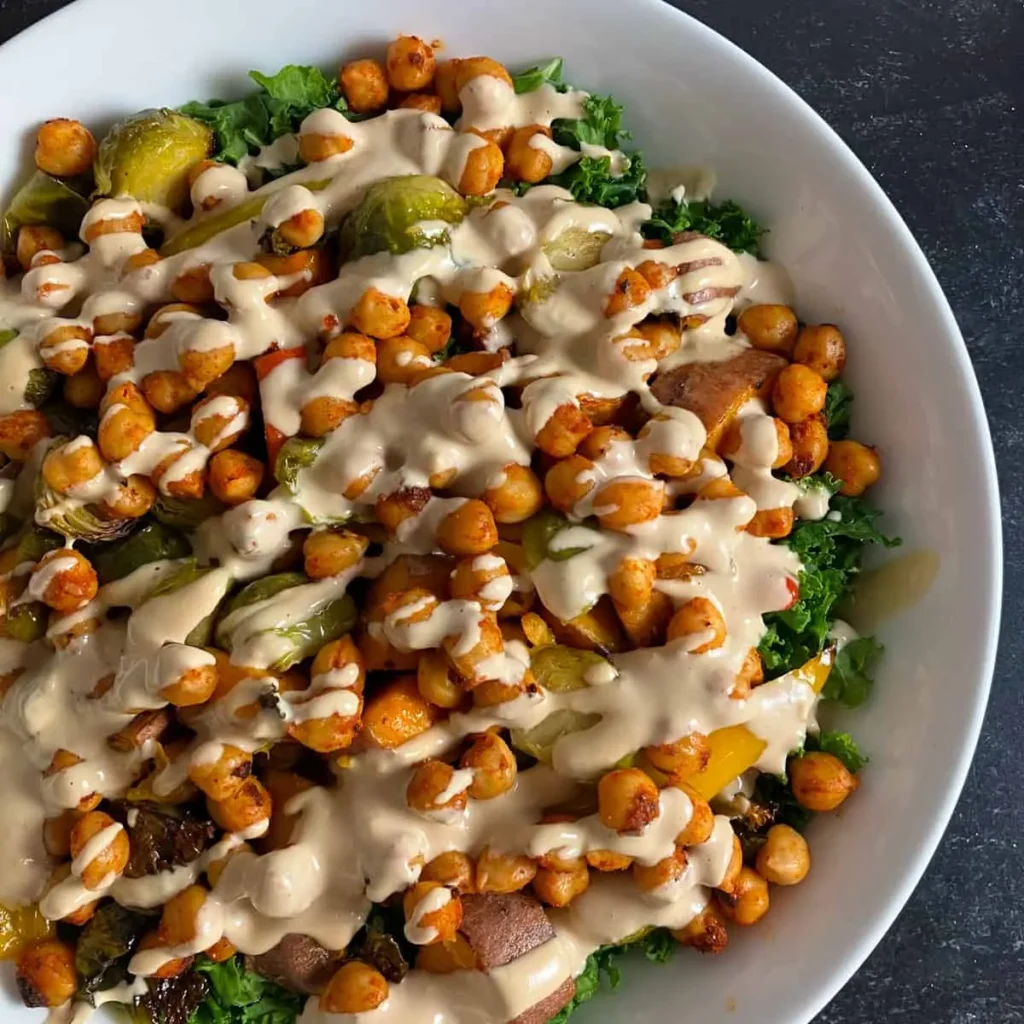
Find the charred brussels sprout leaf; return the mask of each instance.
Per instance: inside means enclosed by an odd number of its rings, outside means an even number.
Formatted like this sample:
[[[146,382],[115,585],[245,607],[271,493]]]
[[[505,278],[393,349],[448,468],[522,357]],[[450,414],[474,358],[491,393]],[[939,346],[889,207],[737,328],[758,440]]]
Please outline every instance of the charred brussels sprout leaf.
[[[173,593],[205,576],[211,570],[199,567],[195,558],[189,558],[179,567],[155,585],[146,596],[146,601]]]
[[[531,653],[530,666],[540,686],[552,692],[561,693],[576,691],[585,688],[588,684],[586,678],[587,671],[596,666],[610,664],[596,652],[559,645],[553,645],[534,649]]]
[[[78,190],[75,180],[63,181],[37,170],[15,194],[3,217],[0,238],[4,252],[13,252],[16,243],[18,230],[24,226],[47,226],[59,229],[67,239],[77,238],[81,221],[88,209],[87,189]]]
[[[19,537],[16,544],[17,554],[15,563],[30,562],[37,562],[47,553],[63,546],[60,537],[51,531],[36,527],[29,527]]]
[[[238,610],[266,600],[285,590],[307,583],[309,579],[300,573],[291,573],[287,572],[271,575],[255,581],[247,585],[227,602],[224,611],[225,618]],[[218,642],[222,639],[218,633]]]
[[[115,124],[100,143],[94,169],[98,194],[110,196],[130,196],[142,202],[155,203],[173,210],[181,210],[188,198],[188,172],[191,167],[208,156],[213,145],[213,134],[208,126],[195,119],[169,109],[151,109],[142,111]]]
[[[397,254],[448,242],[448,232],[423,229],[424,222],[442,222],[452,226],[459,224],[467,213],[467,203],[448,183],[439,178],[426,175],[409,175],[385,179],[369,186],[360,204],[346,217],[339,234],[343,259],[354,259],[384,251]]]
[[[564,708],[554,711],[539,723],[529,729],[512,729],[511,738],[514,747],[544,763],[551,764],[554,747],[558,740],[567,735],[585,730],[597,724],[601,719],[601,715],[585,713],[568,708]]]
[[[206,977],[196,970],[191,970],[170,979],[147,979],[149,992],[138,1001],[138,1008],[144,1015],[138,1024],[210,1024],[229,1024],[233,1019],[229,1016],[215,1016],[201,1017],[210,989]]]
[[[59,375],[55,372],[43,366],[37,366],[29,371],[23,394],[26,401],[35,408],[39,408],[49,399],[55,389]],[[19,331],[14,329],[0,330],[0,349],[13,341],[19,336]]]
[[[127,825],[131,854],[125,873],[130,879],[154,874],[195,861],[213,842],[217,833],[215,826],[175,807],[144,802],[131,804],[132,824]],[[129,805],[125,803],[117,803],[114,808],[116,816],[127,822]]]
[[[21,642],[30,643],[42,638],[46,632],[48,612],[46,606],[38,602],[30,602],[11,608],[0,622],[0,635]]]
[[[82,989],[87,993],[116,985],[127,976],[127,960],[143,931],[150,925],[151,919],[145,915],[129,910],[112,901],[103,904],[84,927],[77,940],[75,951],[76,969],[82,980]]]
[[[557,561],[564,561],[588,549],[588,547],[563,548],[552,550],[551,543],[557,534],[573,525],[563,516],[551,510],[544,510],[525,522],[523,530],[523,545],[528,568],[532,570],[536,568],[546,559]]]
[[[220,514],[225,510],[225,506],[212,495],[207,495],[196,499],[176,498],[160,494],[157,498],[151,510],[153,517],[160,523],[166,526],[188,531],[197,529],[199,525],[207,519]]]
[[[357,957],[371,964],[392,984],[399,984],[409,972],[411,962],[415,956],[416,948],[403,937],[404,916],[399,905],[389,907],[374,905],[364,927],[355,937],[348,948],[348,955]]]
[[[292,437],[284,442],[274,462],[274,478],[291,493],[295,495],[298,475],[301,470],[312,465],[324,443],[324,438],[312,438]]]
[[[142,566],[158,560],[187,558],[191,553],[191,545],[177,530],[157,522],[148,524],[129,537],[109,547],[102,547],[91,559],[101,585],[126,577]]]

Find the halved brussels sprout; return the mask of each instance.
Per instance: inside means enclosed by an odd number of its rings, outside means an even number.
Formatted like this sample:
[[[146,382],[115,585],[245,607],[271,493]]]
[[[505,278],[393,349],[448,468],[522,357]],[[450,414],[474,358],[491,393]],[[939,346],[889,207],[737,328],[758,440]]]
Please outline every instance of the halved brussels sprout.
[[[214,570],[210,568],[198,566],[196,558],[186,558],[178,568],[166,576],[147,593],[146,601],[174,593],[198,581]],[[222,602],[218,602],[213,611],[203,617],[195,624],[182,641],[187,646],[204,647],[210,643],[213,633],[213,628]]]
[[[126,577],[142,566],[159,560],[187,558],[191,553],[191,544],[176,530],[159,522],[147,524],[126,539],[114,545],[100,549],[90,558],[101,585]]]
[[[29,526],[18,538],[15,545],[17,553],[16,564],[31,562],[37,562],[46,554],[63,546],[60,537],[49,530],[33,526]]]
[[[224,619],[239,609],[267,600],[284,590],[308,583],[308,578],[301,573],[291,572],[285,572],[271,575],[249,583],[227,601],[224,610]],[[217,639],[219,647],[222,640],[226,641],[230,638],[218,626]]]
[[[45,605],[39,602],[28,602],[10,609],[0,621],[0,636],[26,643],[31,643],[42,638],[46,634],[48,610]]]
[[[184,207],[189,193],[188,172],[191,167],[208,156],[212,148],[214,136],[209,127],[194,119],[170,109],[149,109],[137,113],[115,124],[100,143],[94,168],[97,191],[101,196],[127,196],[178,211]]]
[[[552,510],[544,510],[523,523],[522,542],[528,567],[531,571],[547,558],[553,561],[564,561],[589,549],[588,547],[575,547],[552,550],[550,546],[552,539],[560,532],[573,526],[566,517]]]
[[[81,992],[89,993],[111,987],[127,978],[127,967],[129,956],[142,934],[151,925],[153,918],[127,909],[110,900],[100,907],[79,934],[75,949],[75,966],[82,981]]]
[[[449,236],[448,230],[432,231],[423,227],[426,222],[443,222],[452,226],[459,224],[466,215],[467,205],[462,196],[446,182],[439,178],[427,175],[409,175],[385,179],[370,186],[359,205],[348,214],[339,233],[342,259],[354,259],[384,251],[396,254],[447,243]]]
[[[25,401],[37,409],[52,395],[60,375],[49,369],[42,365],[38,365],[28,371],[23,394]],[[19,331],[15,329],[0,330],[0,350],[16,340],[19,336]],[[32,348],[31,355],[34,361],[39,362],[37,351]],[[23,338],[22,347],[32,347],[32,343]]]
[[[554,239],[544,244],[543,249],[552,267],[558,271],[583,271],[591,268],[599,263],[602,249],[611,236],[610,232],[592,231],[579,227],[569,227]]]
[[[564,736],[590,728],[601,720],[601,716],[563,708],[553,712],[536,725],[528,729],[512,729],[511,734],[512,745],[517,749],[546,764],[551,765],[555,743]]]
[[[87,189],[78,190],[76,180],[62,181],[37,169],[16,193],[4,214],[0,231],[0,242],[5,252],[13,252],[16,243],[18,230],[23,226],[47,226],[59,229],[66,238],[72,240],[77,238],[82,219],[89,208]]]
[[[538,683],[545,689],[558,693],[570,692],[585,688],[588,684],[585,677],[588,670],[596,666],[610,664],[596,652],[559,645],[552,645],[534,649],[531,653],[530,665]]]
[[[613,653],[625,650],[629,645],[617,614],[608,596],[604,595],[591,608],[564,622],[551,615],[545,616],[558,642],[572,648]]]
[[[325,442],[323,438],[292,437],[285,441],[277,455],[274,464],[274,477],[290,493],[294,495],[297,490],[297,478],[300,471],[312,465]]]
[[[560,279],[557,275],[539,276],[528,274],[521,283],[517,296],[517,305],[521,307],[541,304],[553,296],[559,287]]]
[[[177,498],[159,494],[150,511],[154,519],[163,525],[181,530],[189,531],[197,529],[202,522],[225,511],[225,506],[211,494],[195,499]]]

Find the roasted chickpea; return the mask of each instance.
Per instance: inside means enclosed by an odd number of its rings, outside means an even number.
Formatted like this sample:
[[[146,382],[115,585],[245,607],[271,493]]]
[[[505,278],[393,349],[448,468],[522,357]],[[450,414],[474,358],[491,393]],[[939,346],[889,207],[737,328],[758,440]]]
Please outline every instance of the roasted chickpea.
[[[364,727],[365,735],[372,745],[385,749],[394,749],[430,728],[440,716],[440,711],[420,694],[415,676],[401,676],[379,689],[368,699],[364,713]]]
[[[147,478],[138,474],[130,476],[123,484],[118,486],[113,495],[99,504],[103,514],[116,518],[139,518],[147,513],[156,500],[156,490]]]
[[[333,577],[354,567],[362,558],[369,544],[369,538],[345,529],[333,528],[315,531],[308,534],[303,544],[304,570],[307,576],[315,580]]]
[[[381,109],[386,105],[388,97],[388,83],[384,69],[377,60],[361,59],[346,64],[339,73],[339,82],[349,107],[354,113],[372,113]]]
[[[429,489],[421,487],[407,487],[378,498],[375,504],[375,512],[378,522],[382,524],[389,533],[393,534],[404,521],[417,515],[424,510],[432,497]]]
[[[713,904],[709,905],[681,929],[672,929],[672,935],[680,944],[693,947],[702,953],[717,954],[724,950],[728,942],[728,933],[725,925]]]
[[[458,190],[464,195],[473,196],[487,195],[495,189],[504,172],[504,154],[497,143],[481,136],[481,142],[468,151],[457,186]]]
[[[555,458],[564,458],[575,453],[578,446],[592,431],[593,424],[587,415],[576,405],[569,402],[558,406],[536,436],[535,441],[538,447],[545,453]]]
[[[741,844],[738,836],[734,834],[732,840],[733,847],[731,856],[724,875],[717,888],[722,892],[727,894],[733,891],[743,865],[743,853]]]
[[[229,848],[223,856],[211,861],[206,867],[206,875],[209,886],[214,889],[218,884],[225,870],[232,859],[242,853],[254,853],[253,849],[248,842],[243,841]]]
[[[406,330],[406,334],[423,345],[431,355],[442,350],[448,342],[451,335],[452,321],[450,315],[442,309],[426,305],[417,304],[409,307],[410,320]]]
[[[478,499],[468,499],[442,519],[438,527],[436,540],[439,547],[448,554],[459,556],[467,556],[483,554],[490,550],[498,542],[498,532],[494,517],[489,507]]]
[[[710,638],[688,651],[692,654],[702,654],[720,647],[724,644],[726,637],[726,625],[720,610],[709,598],[696,597],[690,599],[677,610],[670,621],[668,629],[668,641],[710,633]]]
[[[208,478],[211,492],[221,501],[228,505],[236,505],[253,498],[259,489],[265,470],[263,463],[254,457],[234,449],[226,449],[216,453],[210,460]]]
[[[590,878],[587,863],[582,857],[574,861],[570,867],[561,869],[539,868],[532,884],[534,894],[544,903],[555,908],[568,906],[589,887]]]
[[[207,798],[206,804],[208,812],[215,823],[227,832],[237,832],[252,829],[257,832],[262,822],[269,822],[272,809],[272,800],[266,789],[257,778],[249,776],[232,795],[220,802]]]
[[[78,372],[63,381],[63,396],[66,402],[74,408],[83,409],[94,409],[98,407],[105,391],[104,383],[98,376],[94,364],[90,361]]]
[[[339,968],[319,997],[318,1004],[321,1012],[337,1014],[362,1014],[375,1010],[387,999],[389,991],[388,983],[382,974],[373,967],[358,960],[349,960]]]
[[[609,873],[627,870],[634,862],[633,857],[609,850],[588,851],[585,858],[589,866],[602,873]]]
[[[830,324],[806,325],[800,330],[793,353],[794,362],[805,365],[814,370],[828,383],[838,378],[844,369],[846,358],[846,347],[842,332],[834,325]]]
[[[799,884],[806,876],[810,868],[810,858],[808,844],[802,835],[786,824],[776,824],[769,830],[764,843],[756,856],[756,871],[767,881],[773,884],[787,886]]]
[[[472,57],[456,60],[456,89],[459,94],[473,80],[481,76],[488,76],[496,78],[503,82],[511,88],[513,84],[508,70],[500,63],[488,57]]]
[[[744,866],[740,871],[731,892],[715,894],[721,911],[728,919],[741,926],[748,926],[757,923],[768,911],[770,904],[768,883],[755,871],[751,868]]]
[[[661,514],[665,497],[665,484],[659,480],[652,481],[624,478],[612,480],[601,487],[594,498],[595,513],[601,526],[609,530],[624,532],[630,528],[655,519]]]
[[[217,686],[218,676],[216,664],[194,666],[188,669],[173,682],[162,687],[159,692],[160,696],[176,707],[187,707],[203,704],[211,698]]]
[[[94,338],[93,353],[97,374],[102,382],[108,382],[111,378],[132,368],[134,361],[135,338],[125,334]]]
[[[443,646],[456,671],[464,678],[466,687],[477,690],[487,681],[486,676],[478,675],[478,666],[487,667],[495,655],[501,654],[504,650],[504,641],[502,633],[495,616],[491,613],[483,612],[478,620],[479,638],[469,651],[462,650],[460,634],[454,634],[444,639]],[[508,690],[502,690],[499,682],[491,679],[496,685],[490,687],[490,692],[496,694],[522,690],[522,685],[518,683]],[[509,695],[501,699],[513,699]]]
[[[15,462],[22,462],[27,459],[33,447],[41,440],[51,435],[49,423],[45,414],[37,410],[23,410],[0,416],[0,453]]]
[[[797,317],[790,307],[777,304],[757,304],[749,307],[741,313],[738,319],[738,328],[747,338],[754,348],[772,352],[788,357],[792,354],[797,337],[798,329]]]
[[[794,363],[782,369],[778,375],[772,390],[772,401],[775,412],[784,421],[791,424],[797,424],[811,416],[821,412],[824,407],[827,390],[827,384],[816,371],[804,365]]]
[[[43,461],[42,468],[43,478],[50,487],[61,493],[68,493],[73,488],[94,479],[97,475],[103,472],[105,464],[96,447],[88,438],[78,438],[72,441],[50,450]]]
[[[597,790],[598,810],[601,821],[606,827],[622,834],[631,835],[641,834],[651,822],[659,816],[661,811],[658,787],[647,774],[637,768],[615,769],[605,774],[599,781]]]
[[[196,305],[213,302],[215,298],[214,288],[210,277],[211,267],[209,263],[199,263],[187,267],[171,282],[170,289],[172,295],[178,302]]]
[[[421,655],[417,668],[417,683],[420,694],[432,704],[440,708],[453,709],[459,707],[465,695],[465,691],[459,678],[454,672],[446,655],[440,650],[427,650]]]
[[[98,589],[97,575],[91,564],[81,553],[71,548],[61,548],[46,553],[36,566],[29,590],[49,607],[62,614],[69,614],[79,609],[95,597]]]
[[[395,337],[402,334],[409,325],[411,317],[408,305],[399,297],[388,295],[375,288],[371,287],[364,292],[353,308],[350,315],[352,324],[359,332],[379,340]]]
[[[592,461],[579,454],[571,454],[551,466],[544,478],[544,490],[552,505],[557,509],[568,514],[573,514],[576,505],[595,487],[594,475],[595,466]]]
[[[86,174],[91,171],[97,148],[95,139],[89,130],[77,120],[60,118],[47,121],[38,129],[36,139],[35,160],[37,167],[49,174],[59,177],[69,177]]]
[[[543,504],[543,491],[540,481],[530,467],[512,463],[503,468],[496,478],[488,482],[488,487],[481,498],[490,508],[497,523],[509,524],[522,522],[539,512]]]
[[[457,776],[453,766],[437,760],[427,760],[416,767],[407,786],[406,799],[410,808],[426,815],[437,815],[460,814],[467,806],[467,788],[470,783],[469,777]]]
[[[688,866],[688,858],[684,850],[677,847],[671,854],[653,865],[647,865],[637,862],[633,864],[633,874],[635,882],[641,891],[650,893],[671,886],[686,874]]]
[[[89,356],[92,333],[90,328],[74,324],[63,324],[53,328],[40,340],[39,353],[46,367],[67,377],[77,373],[85,366]]]
[[[553,163],[552,157],[542,146],[532,144],[535,138],[550,139],[552,135],[551,128],[536,124],[518,128],[513,132],[507,145],[506,164],[509,175],[516,180],[531,183],[537,183],[550,175]]]
[[[358,402],[329,395],[321,395],[306,401],[301,408],[300,430],[305,436],[323,437],[335,430],[346,419],[356,414],[359,408]]]
[[[149,404],[160,413],[171,414],[192,402],[199,395],[200,388],[194,387],[182,373],[172,370],[159,370],[147,374],[143,379],[141,385],[143,394]]]
[[[674,781],[681,782],[705,768],[710,756],[710,749],[706,735],[695,731],[674,742],[644,747],[644,755],[652,766],[670,776]]]
[[[376,378],[383,384],[412,384],[424,370],[436,366],[429,351],[425,346],[406,335],[380,340],[376,347]]]
[[[449,113],[456,113],[461,107],[457,77],[460,60],[456,59],[442,62],[436,65],[434,88],[441,101],[442,110]]]
[[[447,851],[439,855],[425,865],[420,876],[421,881],[435,881],[460,893],[475,893],[475,865],[470,855],[457,851]]]
[[[440,115],[442,111],[442,102],[440,96],[427,93],[411,93],[402,99],[398,106],[403,109],[415,109],[424,112]]]
[[[691,786],[683,782],[674,784],[688,796],[692,809],[690,819],[685,827],[676,836],[676,845],[683,847],[698,846],[708,841],[712,834],[714,827],[714,814],[708,801]]]
[[[627,268],[621,272],[615,283],[614,288],[605,305],[604,313],[606,317],[611,318],[643,304],[650,297],[651,289],[644,277],[632,268]]]
[[[405,892],[403,899],[403,909],[406,921],[405,936],[417,945],[429,945],[440,942],[450,942],[454,940],[463,917],[463,906],[459,896],[438,882],[421,880]]]
[[[349,136],[342,133],[324,134],[303,132],[299,134],[299,154],[302,160],[308,164],[320,162],[349,151],[354,146],[354,140]]]
[[[876,449],[853,440],[840,440],[832,443],[824,463],[824,469],[842,481],[838,493],[848,496],[858,496],[878,481],[881,474],[881,462]]]
[[[829,441],[826,423],[822,414],[817,414],[790,426],[790,435],[792,451],[792,458],[785,468],[786,472],[796,480],[814,474],[825,462],[829,449]]]
[[[44,252],[59,252],[65,246],[65,240],[61,232],[54,228],[42,226],[23,226],[18,231],[16,245],[16,258],[23,271],[27,271],[31,269],[37,256]]]
[[[192,965],[194,961],[194,956],[190,955],[184,957],[174,958],[163,963],[150,977],[161,979],[167,979],[177,977],[185,973]],[[159,929],[153,929],[142,936],[136,947],[136,952],[155,949],[161,949],[167,945],[161,935]]]
[[[199,914],[203,907],[209,894],[207,889],[201,885],[191,885],[170,898],[163,907],[159,929],[161,939],[169,946],[177,946],[192,943],[197,937],[197,927]]]
[[[87,889],[96,890],[121,875],[127,865],[130,853],[129,839],[123,827],[103,812],[95,810],[82,814],[71,830],[70,847],[73,860],[72,869]],[[83,856],[90,857],[84,864],[79,863]]]
[[[459,298],[459,308],[465,320],[478,330],[487,332],[508,313],[515,295],[511,287],[504,282],[500,282],[484,292],[467,289],[462,292]]]
[[[435,58],[431,46],[416,36],[400,36],[387,47],[386,60],[387,79],[392,88],[405,92],[428,89],[433,81],[435,70]]]
[[[824,812],[834,810],[844,802],[848,796],[858,788],[859,781],[838,758],[831,754],[815,750],[790,760],[788,768],[793,795],[800,805],[811,811]]]
[[[473,780],[469,787],[469,794],[473,799],[488,800],[497,797],[508,791],[514,785],[517,774],[517,765],[515,755],[506,742],[496,733],[488,732],[477,735],[469,749],[463,754],[459,762],[461,768],[473,770]]]
[[[754,536],[775,539],[780,539],[789,535],[792,531],[795,521],[795,513],[791,507],[759,510],[745,527],[746,532]]]
[[[537,873],[537,864],[528,856],[507,854],[485,847],[477,860],[477,892],[482,893],[509,893],[522,890],[533,881]]]
[[[208,752],[204,747],[194,756],[188,771],[188,777],[201,791],[213,800],[222,801],[234,795],[252,774],[252,754],[230,744],[211,744]]]
[[[78,987],[75,959],[75,950],[68,944],[58,939],[45,939],[31,944],[17,955],[16,978],[18,990],[25,1005],[29,1007],[48,1007],[55,1008],[69,1002],[75,995]]]

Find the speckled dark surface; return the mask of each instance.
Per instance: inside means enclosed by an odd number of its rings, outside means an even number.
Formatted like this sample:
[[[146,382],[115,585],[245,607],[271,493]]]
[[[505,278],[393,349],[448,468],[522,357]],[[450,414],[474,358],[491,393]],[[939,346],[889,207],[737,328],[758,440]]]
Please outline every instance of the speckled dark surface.
[[[1024,1],[1013,0],[676,0],[676,4],[731,38],[791,85],[835,126],[892,197],[931,260],[962,327],[986,401],[999,464],[1006,543],[1006,579],[1003,639],[985,731],[957,813],[923,882],[879,949],[818,1019],[819,1024],[1010,1024],[1024,1020],[1024,801],[1019,778],[1024,736],[1024,690],[1018,682],[1024,659],[1024,539],[1018,526],[1024,517],[1024,420],[1020,388],[1024,378]],[[64,5],[67,0],[0,0],[0,40]]]

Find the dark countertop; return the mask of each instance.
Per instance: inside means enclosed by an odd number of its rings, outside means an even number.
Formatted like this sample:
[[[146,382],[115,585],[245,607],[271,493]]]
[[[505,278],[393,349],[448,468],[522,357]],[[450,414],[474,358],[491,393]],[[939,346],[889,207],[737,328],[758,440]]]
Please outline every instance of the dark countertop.
[[[953,821],[922,883],[883,943],[818,1020],[819,1024],[876,1024],[882,1020],[914,1024],[1007,1024],[1024,1020],[1024,858],[1017,841],[1024,836],[1024,806],[1016,776],[1024,740],[1024,690],[1015,684],[1024,659],[1024,593],[1024,467],[1024,420],[1012,381],[1024,379],[1024,6],[1017,0],[678,0],[676,4],[731,38],[796,89],[840,132],[894,200],[933,264],[963,330],[985,398],[999,463],[1006,545],[1004,627],[992,698],[979,750]],[[67,0],[0,0],[0,40],[64,5]]]

